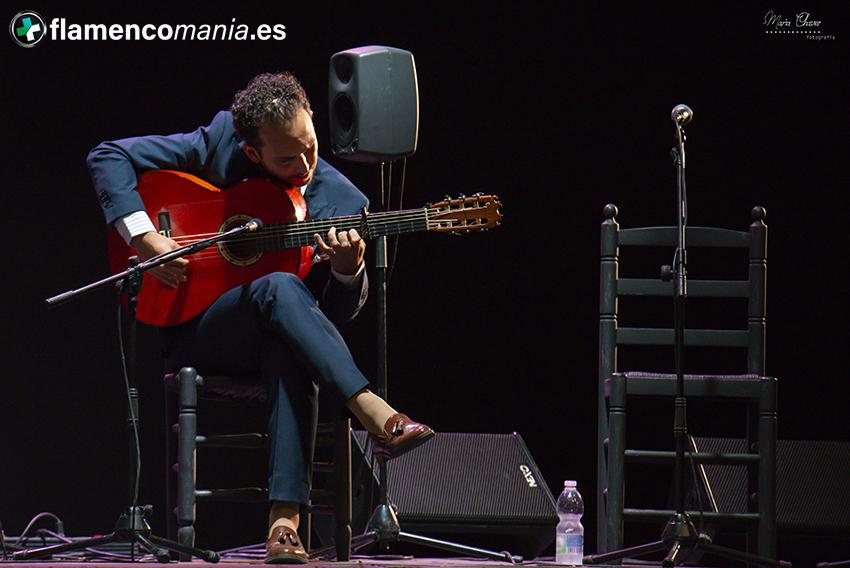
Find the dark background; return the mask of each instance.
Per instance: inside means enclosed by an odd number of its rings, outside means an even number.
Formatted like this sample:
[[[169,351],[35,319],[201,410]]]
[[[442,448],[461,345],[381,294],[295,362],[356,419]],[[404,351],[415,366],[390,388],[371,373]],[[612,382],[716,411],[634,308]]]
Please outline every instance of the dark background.
[[[420,94],[420,149],[408,163],[404,205],[414,207],[449,194],[496,193],[503,201],[504,225],[496,231],[459,238],[425,234],[402,239],[390,290],[390,400],[396,407],[442,431],[521,433],[555,495],[564,479],[577,479],[586,503],[587,549],[594,550],[598,228],[604,203],[617,203],[622,226],[675,223],[670,111],[676,103],[689,103],[696,115],[688,130],[689,223],[745,229],[753,204],[766,206],[769,226],[768,372],[780,378],[780,438],[848,440],[845,365],[848,278],[845,215],[847,140],[847,13],[833,4],[708,5],[664,11],[550,4],[468,6],[462,10],[395,2],[342,9],[328,5],[181,9],[172,4],[134,9],[20,6],[75,23],[199,23],[285,24],[285,41],[44,42],[29,50],[4,39],[2,101],[6,110],[4,220],[7,233],[2,354],[6,363],[0,405],[2,450],[0,513],[7,534],[19,534],[30,517],[45,509],[62,516],[71,535],[108,531],[125,501],[124,394],[117,349],[115,304],[109,292],[94,293],[56,311],[44,310],[42,299],[107,275],[105,231],[83,158],[101,140],[192,130],[229,105],[233,93],[259,72],[290,69],[302,79],[314,106],[321,153],[330,160],[327,125],[327,62],[332,53],[360,45],[381,44],[406,48],[415,54]],[[143,499],[159,506],[153,527],[163,533],[160,362],[154,330],[144,329],[140,337],[144,468]],[[217,548],[260,538],[263,510],[241,509],[229,516],[207,515],[205,545]],[[808,10],[834,42],[764,34],[763,16],[770,8],[789,17]],[[364,372],[374,377],[374,301],[345,333]],[[330,159],[378,203],[374,168]],[[672,355],[662,352],[649,365],[672,368]],[[658,324],[668,323],[669,305],[658,306]],[[660,437],[665,441],[670,418],[662,414]],[[786,543],[787,555],[804,554]],[[702,271],[692,258],[692,274]]]

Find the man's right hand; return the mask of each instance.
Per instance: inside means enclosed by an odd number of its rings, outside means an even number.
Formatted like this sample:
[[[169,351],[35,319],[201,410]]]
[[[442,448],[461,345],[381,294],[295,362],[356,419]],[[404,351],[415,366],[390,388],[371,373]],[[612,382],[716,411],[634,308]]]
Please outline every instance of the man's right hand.
[[[140,260],[144,261],[156,256],[181,247],[177,242],[156,232],[150,231],[132,238],[130,243],[136,250]],[[187,280],[186,269],[188,262],[185,258],[178,258],[150,270],[150,274],[172,288],[177,288],[178,284]]]

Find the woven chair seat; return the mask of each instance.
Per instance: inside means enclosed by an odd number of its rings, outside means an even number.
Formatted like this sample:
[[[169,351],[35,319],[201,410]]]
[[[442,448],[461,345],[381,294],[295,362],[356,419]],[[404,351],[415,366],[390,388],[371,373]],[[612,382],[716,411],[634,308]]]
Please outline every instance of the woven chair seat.
[[[267,390],[265,381],[261,377],[241,376],[209,375],[199,374],[203,378],[203,382],[199,389],[199,396],[206,400],[220,400],[236,402],[262,404],[267,401]],[[177,373],[168,373],[164,378],[166,385],[172,390],[177,389]]]

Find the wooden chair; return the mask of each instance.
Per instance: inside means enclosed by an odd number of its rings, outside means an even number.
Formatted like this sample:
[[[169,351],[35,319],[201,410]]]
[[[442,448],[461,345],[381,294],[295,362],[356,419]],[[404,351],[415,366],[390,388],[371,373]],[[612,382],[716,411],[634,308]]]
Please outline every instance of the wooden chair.
[[[741,256],[748,252],[747,280],[688,280],[688,307],[692,298],[737,298],[748,307],[741,313],[739,329],[685,329],[685,370],[691,346],[746,349],[746,367],[737,374],[712,374],[686,375],[685,394],[688,399],[734,400],[742,402],[746,412],[747,453],[699,453],[691,437],[690,457],[695,464],[714,463],[733,464],[747,468],[750,500],[747,511],[735,513],[706,512],[704,518],[719,522],[732,522],[746,526],[749,550],[774,559],[776,550],[775,480],[776,444],[776,379],[765,375],[766,214],[762,207],[754,207],[748,232],[705,227],[687,227],[686,242],[690,258],[692,249],[742,249]],[[651,227],[620,229],[616,219],[617,207],[609,204],[604,209],[601,237],[598,406],[597,552],[622,549],[624,521],[664,521],[672,515],[673,510],[627,508],[625,502],[625,466],[627,462],[672,463],[675,452],[627,448],[626,417],[633,399],[641,397],[669,397],[671,415],[676,378],[674,374],[647,372],[619,372],[620,346],[670,346],[669,361],[672,366],[674,329],[650,327],[621,326],[618,300],[627,297],[670,297],[670,324],[672,328],[672,304],[673,282],[668,278],[625,278],[619,276],[620,248],[636,257],[639,247],[666,247],[671,257],[676,245],[676,227]]]
[[[204,399],[225,400],[240,403],[265,403],[266,395],[262,381],[241,377],[201,375],[192,367],[183,367],[179,372],[165,375],[166,393],[166,416],[168,431],[166,447],[168,468],[167,477],[167,502],[169,536],[181,543],[193,543],[195,539],[196,505],[199,501],[229,501],[268,502],[268,491],[265,487],[217,488],[197,488],[196,453],[198,449],[213,447],[263,450],[267,448],[268,435],[257,433],[204,435],[197,432],[199,401]],[[350,558],[351,542],[351,438],[350,419],[338,416],[331,422],[318,424],[316,445],[318,449],[332,448],[332,459],[313,463],[314,484],[319,474],[331,478],[331,488],[314,487],[311,491],[309,504],[302,515],[301,536],[311,556],[335,551],[336,559],[346,561]],[[332,514],[335,519],[335,544],[320,551],[311,550],[311,527],[313,514]],[[181,557],[181,561],[191,560]]]

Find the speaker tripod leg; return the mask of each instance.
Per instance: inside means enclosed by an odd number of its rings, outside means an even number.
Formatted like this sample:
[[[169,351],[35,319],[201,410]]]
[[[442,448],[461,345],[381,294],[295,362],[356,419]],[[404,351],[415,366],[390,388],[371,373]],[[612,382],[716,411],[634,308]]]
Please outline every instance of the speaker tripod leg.
[[[500,552],[493,551],[432,538],[401,531],[398,536],[398,540],[422,545],[428,547],[479,557],[488,558],[506,561],[513,563],[522,561],[522,557],[513,555],[506,551]]]
[[[351,548],[352,552],[355,552],[370,545],[378,542],[378,536],[376,532],[372,531],[369,531],[362,534],[352,537],[351,544]]]
[[[662,568],[673,568],[678,564],[682,563],[686,559],[693,549],[693,545],[688,546],[688,544],[676,539],[670,546],[667,555],[662,561]]]
[[[755,555],[729,548],[701,541],[697,546],[697,548],[715,556],[764,566],[771,566],[781,568],[791,568],[792,564],[786,561],[776,560]]]
[[[585,556],[583,560],[585,564],[601,564],[623,559],[629,557],[637,557],[666,550],[666,546],[664,541],[656,541],[650,543],[600,554]]]
[[[370,519],[367,532],[352,538],[351,545],[351,550],[356,551],[369,545],[374,544],[385,546],[392,542],[402,541],[471,556],[512,562],[520,562],[522,558],[506,552],[497,552],[404,532],[400,530],[398,521],[395,513],[389,505],[383,504],[377,507]]]
[[[700,540],[699,542],[691,544],[675,539],[669,546],[665,541],[659,541],[607,553],[587,556],[583,559],[585,564],[603,564],[629,557],[636,557],[667,550],[669,555],[662,561],[662,566],[671,567],[680,563],[682,556],[693,550],[701,550],[717,557],[779,568],[792,568],[792,564],[786,561],[765,558]]]
[[[150,541],[164,548],[178,552],[187,555],[197,557],[207,562],[216,563],[220,561],[220,556],[217,552],[184,545],[152,534],[146,535]]]

